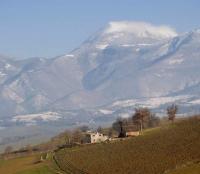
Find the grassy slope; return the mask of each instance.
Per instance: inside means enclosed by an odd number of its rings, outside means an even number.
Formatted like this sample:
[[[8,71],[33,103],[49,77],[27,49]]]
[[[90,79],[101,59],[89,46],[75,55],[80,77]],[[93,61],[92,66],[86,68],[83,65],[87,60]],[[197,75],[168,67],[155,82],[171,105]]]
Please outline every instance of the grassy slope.
[[[1,160],[0,163],[0,173],[3,174],[52,174],[55,172],[49,168],[49,164],[47,162],[35,164],[34,163],[38,157],[38,155],[30,155],[32,156],[23,157],[7,160]]]
[[[55,155],[58,161],[61,168],[66,171],[70,168],[73,170],[73,166],[86,172],[92,174],[127,174],[131,173],[144,174],[160,174],[166,171],[173,171],[177,167],[181,166],[189,162],[196,162],[200,161],[200,153],[199,149],[200,145],[200,118],[193,118],[173,124],[172,124],[163,128],[151,130],[146,133],[142,136],[119,142],[104,144],[100,144],[70,149],[65,149],[60,151]],[[196,169],[200,174],[199,168]],[[169,173],[172,174],[180,174],[178,173]],[[174,172],[179,172],[178,170]]]
[[[188,166],[182,167],[179,169],[169,172],[168,174],[200,174],[200,164],[193,164]]]

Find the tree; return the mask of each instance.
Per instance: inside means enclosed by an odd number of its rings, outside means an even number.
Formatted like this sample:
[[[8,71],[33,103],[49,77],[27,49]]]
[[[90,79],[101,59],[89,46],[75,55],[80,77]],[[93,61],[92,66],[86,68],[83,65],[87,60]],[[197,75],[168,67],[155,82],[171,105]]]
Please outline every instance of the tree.
[[[108,132],[108,136],[111,137],[113,136],[113,129],[111,128],[109,128]]]
[[[83,132],[87,132],[89,129],[89,127],[85,125],[82,126],[78,128]]]
[[[178,106],[174,104],[173,104],[167,108],[167,110],[168,120],[174,122],[176,115],[178,111]]]
[[[4,151],[4,158],[7,159],[12,151],[14,149],[10,146],[7,146]]]
[[[126,121],[121,118],[118,118],[113,124],[112,126],[114,130],[118,132],[119,134],[118,138],[119,137],[125,137],[126,135],[126,133],[124,127],[124,121]]]
[[[4,151],[5,154],[7,154],[11,153],[13,148],[11,146],[7,146]]]
[[[156,114],[151,114],[149,120],[147,124],[148,124],[148,128],[156,127],[160,125],[160,118],[155,115]]]
[[[103,131],[102,127],[100,125],[97,129],[97,132],[102,133]]]
[[[82,132],[78,129],[77,129],[73,131],[72,136],[72,142],[75,143],[81,143],[82,138],[83,136],[82,137]]]
[[[25,150],[26,150],[28,154],[32,154],[33,150],[32,146],[31,145],[27,145],[25,148]]]
[[[64,133],[64,144],[67,145],[71,144],[72,138],[72,133],[70,131],[66,130]]]
[[[142,133],[144,127],[144,123],[149,120],[149,119],[151,115],[151,113],[149,109],[147,108],[136,108],[135,111],[135,113],[132,117],[133,123],[139,125],[139,129]]]

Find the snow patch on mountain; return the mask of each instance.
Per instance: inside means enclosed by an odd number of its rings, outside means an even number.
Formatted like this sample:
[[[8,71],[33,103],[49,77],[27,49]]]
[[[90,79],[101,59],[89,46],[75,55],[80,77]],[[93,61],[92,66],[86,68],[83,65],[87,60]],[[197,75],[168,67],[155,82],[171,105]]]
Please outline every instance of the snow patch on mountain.
[[[139,44],[122,44],[122,47],[131,47],[144,46],[152,46],[154,44],[141,43],[137,43]]]
[[[118,106],[122,107],[126,107],[133,106],[136,104],[136,100],[120,100],[122,101],[117,101],[112,104],[112,107],[118,107]]]
[[[191,104],[200,104],[200,99],[195,100],[188,102]]]
[[[103,109],[98,110],[105,115],[108,115],[113,113],[113,111],[111,110]]]
[[[6,76],[6,74],[2,72],[0,72],[0,77]]]
[[[8,62],[5,66],[6,69],[10,68],[11,66]]]
[[[73,58],[75,56],[72,54],[66,54],[65,57],[69,57]]]
[[[109,45],[107,44],[100,44],[95,47],[98,49],[104,49]]]
[[[143,107],[147,107],[152,109],[153,108],[157,108],[162,105],[165,104],[177,102],[186,100],[192,97],[189,95],[182,95],[180,96],[166,97],[162,97],[146,98],[137,99],[125,100],[117,101],[113,103],[111,107],[136,107],[138,106]]]
[[[180,64],[185,60],[183,59],[172,59],[174,60],[169,60],[169,64],[172,65],[176,64]]]
[[[12,122],[30,123],[36,123],[38,121],[45,121],[43,122],[54,121],[59,120],[61,118],[60,114],[59,114],[55,112],[45,112],[43,113],[35,114],[19,115],[15,116],[12,118]]]

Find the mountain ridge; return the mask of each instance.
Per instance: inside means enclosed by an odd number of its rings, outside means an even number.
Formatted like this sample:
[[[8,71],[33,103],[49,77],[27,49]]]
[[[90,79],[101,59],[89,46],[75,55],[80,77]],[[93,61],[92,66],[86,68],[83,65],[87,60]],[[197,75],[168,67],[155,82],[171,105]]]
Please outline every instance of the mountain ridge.
[[[13,60],[11,75],[4,71],[6,64],[2,64],[1,72],[6,75],[0,79],[0,103],[5,105],[0,108],[2,114],[0,118],[11,117],[19,115],[39,113],[48,111],[85,109],[96,108],[122,100],[153,97],[172,97],[176,94],[187,95],[192,85],[194,91],[198,91],[195,86],[200,80],[197,75],[199,73],[198,68],[200,63],[198,58],[200,54],[198,43],[200,43],[200,35],[198,29],[192,31],[184,34],[177,34],[174,29],[166,26],[155,26],[149,23],[121,21],[116,23],[115,21],[109,23],[106,27],[92,36],[77,48],[68,54],[50,59],[43,58],[20,60]],[[198,94],[193,92],[191,98],[198,98]],[[191,57],[193,61],[189,61],[187,57]]]

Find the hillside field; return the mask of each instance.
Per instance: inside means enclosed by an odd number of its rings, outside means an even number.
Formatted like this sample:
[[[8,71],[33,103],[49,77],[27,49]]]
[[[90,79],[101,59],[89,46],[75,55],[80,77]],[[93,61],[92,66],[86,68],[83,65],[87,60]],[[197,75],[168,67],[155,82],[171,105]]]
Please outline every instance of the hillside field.
[[[16,158],[14,159],[4,160],[0,160],[0,174],[53,174],[55,173],[53,169],[51,169],[50,164],[47,163],[49,162],[41,163],[34,163],[39,159],[39,155],[28,155],[30,156]]]
[[[188,119],[169,124],[161,128],[151,130],[138,137],[116,142],[96,144],[97,145],[89,145],[81,147],[77,147],[70,149],[63,149],[56,153],[55,157],[61,169],[67,172],[77,173],[100,174],[160,174],[164,173],[171,174],[200,174],[200,153],[199,149],[200,145],[200,117],[194,117]]]
[[[199,174],[200,172],[200,164],[194,164],[190,165],[181,167],[180,168],[173,171],[168,172],[167,174]]]

